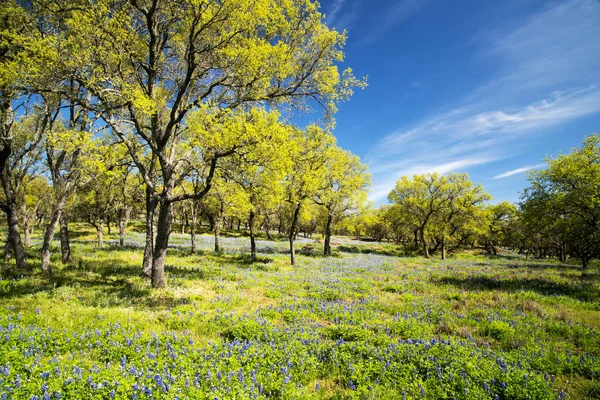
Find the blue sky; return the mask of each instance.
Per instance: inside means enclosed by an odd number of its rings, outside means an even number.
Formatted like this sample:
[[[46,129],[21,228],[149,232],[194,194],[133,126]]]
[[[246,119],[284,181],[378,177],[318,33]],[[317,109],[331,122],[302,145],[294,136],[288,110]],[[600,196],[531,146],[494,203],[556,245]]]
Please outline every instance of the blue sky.
[[[387,201],[387,195],[400,176],[437,171],[441,173],[468,172],[473,181],[482,183],[497,201],[517,201],[521,190],[527,185],[526,170],[543,165],[545,156],[569,152],[572,147],[580,145],[585,135],[600,131],[600,0],[539,1],[523,0],[492,1],[432,0],[322,0],[320,4],[330,26],[348,31],[345,65],[352,67],[357,76],[369,75],[369,86],[340,107],[334,132],[340,145],[359,155],[368,165],[373,178],[371,199],[377,204]]]

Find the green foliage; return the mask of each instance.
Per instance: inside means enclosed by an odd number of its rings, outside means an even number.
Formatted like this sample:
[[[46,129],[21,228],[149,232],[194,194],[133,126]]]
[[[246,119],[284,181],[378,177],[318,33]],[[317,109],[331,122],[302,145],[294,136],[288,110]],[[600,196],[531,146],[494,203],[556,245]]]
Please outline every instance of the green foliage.
[[[554,159],[548,159],[548,169],[533,171],[530,175],[530,186],[524,192],[521,205],[523,210],[527,241],[538,241],[541,237],[550,239],[562,255],[568,252],[582,260],[584,267],[588,265],[590,258],[600,256],[600,136],[595,134],[585,138],[583,147],[573,149],[569,155],[560,155]]]

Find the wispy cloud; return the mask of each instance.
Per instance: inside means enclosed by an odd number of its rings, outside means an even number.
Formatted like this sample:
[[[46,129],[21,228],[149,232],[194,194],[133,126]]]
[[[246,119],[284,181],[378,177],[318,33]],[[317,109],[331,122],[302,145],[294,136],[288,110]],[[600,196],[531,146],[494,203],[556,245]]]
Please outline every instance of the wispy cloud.
[[[362,38],[363,39],[358,44],[365,45],[371,44],[384,36],[389,31],[399,24],[412,16],[425,6],[430,0],[399,0],[391,8],[384,11],[372,25],[372,29],[370,33]]]
[[[505,178],[523,173],[534,169],[538,169],[543,167],[547,164],[535,164],[537,165],[526,166],[508,171],[505,172],[495,176],[491,179],[500,179]]]
[[[600,3],[594,0],[571,0],[545,9],[525,20],[513,30],[483,35],[481,45],[485,50],[484,57],[501,67],[462,101],[416,123],[399,129],[375,143],[364,158],[370,166],[374,184],[371,199],[377,202],[383,200],[400,176],[435,171],[442,173],[465,171],[514,156],[520,151],[517,145],[525,138],[543,134],[545,130],[587,115],[600,112],[600,23]],[[494,177],[498,179],[526,171],[520,168]]]
[[[442,174],[446,174],[451,172],[463,170],[466,168],[478,165],[486,164],[496,160],[496,158],[487,156],[489,157],[480,157],[468,158],[434,164],[429,164],[425,163],[421,164],[415,164],[405,169],[401,169],[397,176],[395,175],[387,174],[388,178],[380,180],[374,184],[370,196],[371,200],[378,201],[386,198],[392,188],[394,187],[398,177],[405,175],[408,176],[412,176],[416,174],[423,174],[436,172]]]
[[[344,5],[347,1],[348,0],[335,0],[330,8],[330,9],[327,14],[327,22],[332,25],[335,25],[336,19],[340,14]]]
[[[359,19],[362,7],[363,0],[335,0],[326,11],[326,20],[328,25],[337,29],[340,30],[348,29]]]

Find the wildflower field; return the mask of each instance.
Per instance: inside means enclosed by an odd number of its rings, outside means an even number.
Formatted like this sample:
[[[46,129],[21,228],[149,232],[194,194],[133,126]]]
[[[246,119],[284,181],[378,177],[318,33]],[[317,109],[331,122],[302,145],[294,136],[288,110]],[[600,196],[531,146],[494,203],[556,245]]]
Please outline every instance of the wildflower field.
[[[23,276],[3,272],[0,282],[0,399],[253,399],[268,398],[295,399],[600,399],[600,274],[596,264],[584,273],[579,267],[507,254],[495,258],[473,253],[455,254],[446,259],[399,256],[396,246],[345,241],[333,257],[322,258],[320,245],[306,239],[296,267],[289,267],[285,242],[258,241],[260,261],[252,264],[245,255],[249,245],[247,237],[223,238],[223,253],[213,254],[211,236],[199,236],[199,255],[190,255],[187,236],[174,235],[167,263],[168,289],[152,290],[140,274],[143,234],[129,233],[126,248],[110,245],[97,249],[82,229],[74,242],[75,264],[62,266],[56,258],[53,278],[47,279],[39,273]],[[34,261],[35,247],[29,251]]]

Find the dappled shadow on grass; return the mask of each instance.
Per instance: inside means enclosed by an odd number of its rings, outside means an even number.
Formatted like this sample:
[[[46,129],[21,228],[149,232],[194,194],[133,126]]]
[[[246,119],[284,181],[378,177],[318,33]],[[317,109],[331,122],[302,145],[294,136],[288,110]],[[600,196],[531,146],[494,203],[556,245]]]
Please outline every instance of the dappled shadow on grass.
[[[572,283],[563,283],[537,278],[526,278],[498,279],[490,277],[460,277],[447,276],[433,280],[432,283],[437,284],[453,285],[458,288],[466,290],[495,290],[507,292],[532,291],[542,295],[551,296],[566,296],[575,299],[588,302],[596,302],[600,297],[600,291],[591,284],[574,282]]]
[[[45,277],[40,274],[36,274],[20,279],[13,279],[0,285],[0,299],[17,299],[44,292],[51,298],[66,302],[77,301],[83,306],[107,308],[118,307],[134,307],[140,309],[150,309],[155,310],[168,309],[191,300],[187,298],[175,297],[167,292],[156,292],[152,290],[148,282],[141,281],[139,270],[126,267],[118,268],[98,268],[94,270],[89,270],[73,268],[57,271],[52,277]],[[130,277],[138,275],[137,280]],[[197,273],[190,270],[190,274]]]

